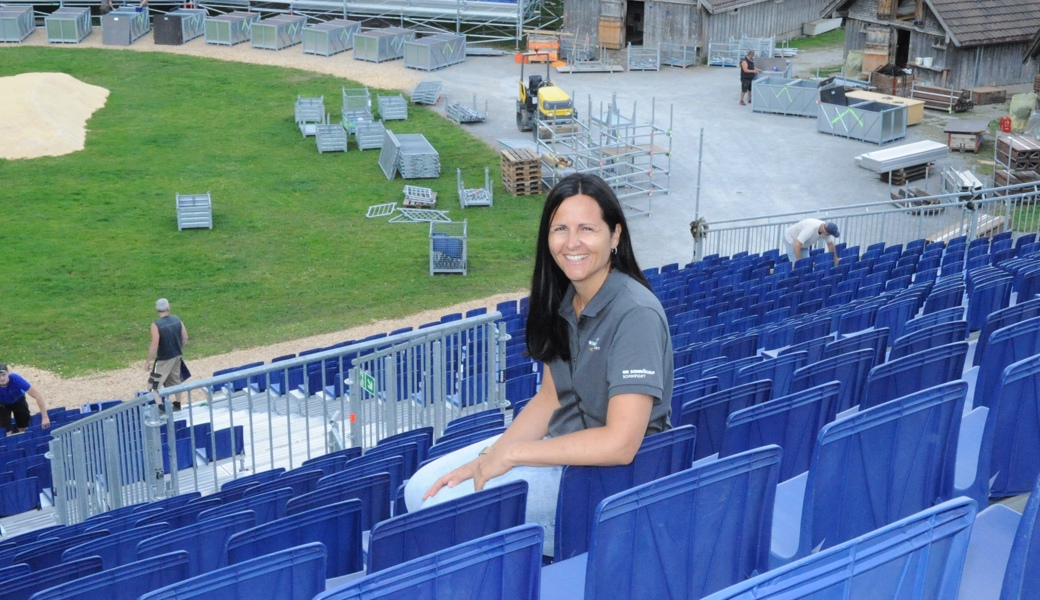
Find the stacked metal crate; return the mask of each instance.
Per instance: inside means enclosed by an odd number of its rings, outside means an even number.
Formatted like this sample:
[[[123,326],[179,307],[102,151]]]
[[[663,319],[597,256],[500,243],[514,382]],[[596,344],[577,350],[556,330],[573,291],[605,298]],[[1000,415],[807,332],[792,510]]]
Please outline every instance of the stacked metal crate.
[[[329,116],[326,114],[324,123],[320,123],[315,126],[315,133],[317,148],[319,153],[332,152],[347,152],[348,148],[348,137],[347,132],[340,124],[334,123],[329,123]]]
[[[251,40],[251,26],[260,20],[260,14],[256,12],[235,11],[231,13],[205,18],[205,38],[207,44],[213,44],[231,46]]]
[[[93,31],[90,20],[90,12],[88,8],[68,7],[61,7],[53,13],[45,18],[45,24],[48,43],[78,43]]]
[[[404,43],[414,39],[415,31],[394,27],[389,27],[359,33],[355,36],[354,59],[372,62],[381,62],[398,59],[404,57]]]
[[[472,101],[472,107],[466,106],[459,102],[449,102],[446,109],[448,117],[459,124],[485,122],[488,114],[488,102],[485,98],[484,108],[482,112],[478,109],[477,98],[474,93]]]
[[[440,33],[406,41],[404,45],[404,67],[409,68],[430,71],[465,62],[466,52],[466,36],[446,33]]]
[[[394,96],[389,96],[379,95],[377,98],[380,118],[385,121],[394,120],[406,120],[408,117],[408,110],[407,103],[401,94]]]
[[[442,81],[423,81],[418,84],[411,94],[411,102],[415,104],[435,105],[440,97],[442,85]]]
[[[374,121],[371,109],[371,96],[368,88],[350,88],[342,87],[342,106],[341,113],[343,125],[349,132],[356,133],[356,127],[360,124],[368,124]]]
[[[320,123],[327,122],[327,115],[324,104],[323,97],[313,98],[307,98],[298,96],[294,109],[294,117],[302,135],[305,137],[316,135],[316,125]]]
[[[333,19],[329,21],[305,26],[302,33],[303,53],[330,56],[353,49],[355,35],[360,31],[361,23],[344,19]]]
[[[0,42],[20,42],[30,35],[36,29],[32,6],[0,6]]]
[[[398,169],[404,179],[431,178],[436,178],[440,176],[440,169],[439,154],[422,134],[398,134],[397,138],[399,142]]]
[[[302,43],[303,31],[307,18],[301,15],[288,15],[282,14],[265,19],[253,25],[251,31],[251,44],[253,48],[260,49],[280,50],[287,47]]]
[[[355,140],[358,146],[359,150],[378,149],[382,149],[385,136],[385,127],[381,120],[367,123],[360,123],[355,126],[354,132]]]

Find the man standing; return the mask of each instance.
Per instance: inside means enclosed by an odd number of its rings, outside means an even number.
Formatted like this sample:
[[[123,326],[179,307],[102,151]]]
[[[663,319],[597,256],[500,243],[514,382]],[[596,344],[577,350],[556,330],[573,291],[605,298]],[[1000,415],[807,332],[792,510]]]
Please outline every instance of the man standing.
[[[10,372],[7,364],[0,363],[0,427],[6,429],[8,434],[14,434],[29,427],[30,419],[29,409],[25,396],[27,394],[35,399],[41,415],[41,426],[46,429],[51,425],[47,412],[46,402],[41,393],[26,380],[18,374]],[[11,426],[12,413],[15,420],[15,427]]]
[[[743,106],[746,104],[744,100],[744,95],[747,94],[747,104],[750,104],[752,100],[752,83],[757,73],[761,73],[763,70],[755,68],[754,59],[755,54],[753,50],[749,50],[746,55],[740,62],[740,76],[741,86],[740,105]]]
[[[822,238],[825,239],[828,250],[832,253],[835,267],[840,263],[835,250],[835,239],[840,236],[839,229],[835,223],[812,218],[807,218],[793,225],[786,230],[784,236],[784,241],[789,259],[792,264],[803,257],[803,248],[812,246]]]
[[[154,391],[161,387],[167,387],[179,384],[181,379],[182,350],[188,339],[188,334],[182,321],[176,316],[170,314],[170,304],[166,298],[159,298],[155,306],[158,316],[151,326],[151,342],[144,369],[150,372],[149,389]],[[179,393],[173,404],[175,411],[181,408]]]

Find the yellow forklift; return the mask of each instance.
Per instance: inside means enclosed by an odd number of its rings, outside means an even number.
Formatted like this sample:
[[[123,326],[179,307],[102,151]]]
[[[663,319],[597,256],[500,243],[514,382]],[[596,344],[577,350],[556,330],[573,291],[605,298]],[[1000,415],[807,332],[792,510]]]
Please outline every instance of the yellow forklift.
[[[516,104],[516,123],[519,131],[531,131],[537,129],[537,120],[551,123],[553,127],[561,125],[570,127],[577,117],[573,102],[569,95],[554,84],[550,78],[550,64],[548,53],[530,52],[519,54],[521,69],[518,98]],[[533,62],[534,57],[544,57],[546,72],[544,78],[537,74],[531,74],[525,84],[524,73],[524,65]]]

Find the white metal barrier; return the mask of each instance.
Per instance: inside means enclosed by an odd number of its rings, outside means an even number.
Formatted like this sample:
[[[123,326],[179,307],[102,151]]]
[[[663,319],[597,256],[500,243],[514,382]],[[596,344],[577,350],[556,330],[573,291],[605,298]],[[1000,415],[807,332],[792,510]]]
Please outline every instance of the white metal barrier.
[[[328,349],[159,390],[54,430],[50,448],[54,486],[55,511],[61,523],[72,524],[111,509],[192,491],[209,492],[244,472],[257,472],[280,467],[292,470],[307,460],[350,446],[370,447],[384,436],[424,426],[433,426],[437,435],[452,418],[506,405],[503,381],[507,335],[498,312],[491,313]],[[173,402],[179,393],[183,409],[174,412]],[[151,402],[158,397],[165,410]]]

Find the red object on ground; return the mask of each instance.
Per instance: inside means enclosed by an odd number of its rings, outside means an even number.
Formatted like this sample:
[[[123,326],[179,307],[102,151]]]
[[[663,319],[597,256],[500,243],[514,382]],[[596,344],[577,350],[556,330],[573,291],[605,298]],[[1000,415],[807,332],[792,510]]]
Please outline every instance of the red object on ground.
[[[1010,133],[1012,129],[1012,120],[1009,116],[1005,116],[1000,118],[1000,127],[1001,131],[1006,133]]]

